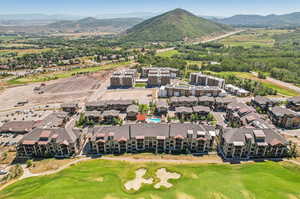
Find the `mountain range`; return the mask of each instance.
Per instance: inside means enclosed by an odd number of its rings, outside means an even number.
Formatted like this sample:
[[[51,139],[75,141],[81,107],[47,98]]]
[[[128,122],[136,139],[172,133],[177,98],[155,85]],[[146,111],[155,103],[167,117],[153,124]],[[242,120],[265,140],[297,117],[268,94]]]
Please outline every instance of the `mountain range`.
[[[231,17],[220,19],[215,19],[215,21],[221,23],[235,26],[239,26],[260,27],[285,27],[296,26],[300,26],[300,12],[295,12],[293,13],[281,15],[277,15],[273,14],[265,16],[259,15],[236,15]]]

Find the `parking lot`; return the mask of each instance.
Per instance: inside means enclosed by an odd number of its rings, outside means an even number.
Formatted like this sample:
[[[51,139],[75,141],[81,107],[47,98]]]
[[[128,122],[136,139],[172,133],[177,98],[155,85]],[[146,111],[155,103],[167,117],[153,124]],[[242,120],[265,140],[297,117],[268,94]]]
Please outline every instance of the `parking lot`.
[[[23,138],[23,135],[19,135],[7,134],[3,134],[1,135],[0,136],[0,147],[14,146],[15,145]]]

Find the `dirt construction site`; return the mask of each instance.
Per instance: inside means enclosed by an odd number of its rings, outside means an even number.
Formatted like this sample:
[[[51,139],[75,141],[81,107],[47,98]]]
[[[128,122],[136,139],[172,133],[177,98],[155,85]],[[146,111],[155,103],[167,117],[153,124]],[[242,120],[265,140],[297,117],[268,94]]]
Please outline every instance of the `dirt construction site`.
[[[0,93],[0,111],[3,111],[11,109],[15,109],[19,102],[26,102],[25,106],[32,106],[36,105],[43,104],[43,105],[56,103],[77,102],[83,102],[103,84],[105,84],[111,75],[112,71],[104,71],[96,74],[88,75],[75,76],[70,78],[62,79],[55,80],[44,83],[37,83],[7,88]]]

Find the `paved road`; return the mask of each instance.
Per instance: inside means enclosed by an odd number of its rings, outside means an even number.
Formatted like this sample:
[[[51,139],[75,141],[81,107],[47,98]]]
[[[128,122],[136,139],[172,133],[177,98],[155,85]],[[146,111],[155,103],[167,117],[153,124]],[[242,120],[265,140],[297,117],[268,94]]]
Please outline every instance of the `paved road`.
[[[239,30],[231,32],[218,36],[217,36],[213,38],[206,39],[202,41],[195,42],[192,44],[206,43],[218,40],[231,36],[235,34],[239,34],[238,33],[246,31],[244,28],[243,30]],[[173,50],[176,48],[174,47],[170,47],[172,48],[168,48],[160,49],[156,50],[156,53],[160,53]]]

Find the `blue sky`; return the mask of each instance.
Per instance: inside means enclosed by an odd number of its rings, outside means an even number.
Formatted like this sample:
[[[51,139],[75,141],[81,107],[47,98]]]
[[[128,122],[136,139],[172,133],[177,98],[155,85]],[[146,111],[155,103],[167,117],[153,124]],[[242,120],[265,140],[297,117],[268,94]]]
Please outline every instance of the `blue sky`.
[[[300,11],[300,0],[0,0],[0,14],[17,14],[32,13],[55,14],[69,14],[87,16],[92,16],[111,13],[151,12],[156,13],[166,11],[175,8],[182,8],[187,9],[196,14],[202,15],[219,16],[230,16],[236,14],[264,14],[262,15],[271,14],[279,14]]]

